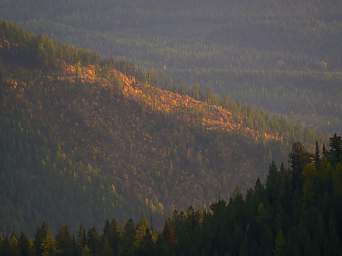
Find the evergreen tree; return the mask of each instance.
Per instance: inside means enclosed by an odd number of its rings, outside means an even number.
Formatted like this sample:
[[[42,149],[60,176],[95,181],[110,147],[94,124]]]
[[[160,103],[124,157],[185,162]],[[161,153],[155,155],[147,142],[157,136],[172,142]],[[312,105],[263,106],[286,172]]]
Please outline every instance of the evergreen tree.
[[[91,251],[87,245],[83,248],[82,247],[81,256],[93,256],[91,252]]]
[[[42,256],[43,250],[42,245],[45,240],[46,240],[48,233],[48,227],[46,223],[43,223],[42,226],[37,229],[35,236],[34,244],[35,250],[37,256]]]
[[[283,162],[281,162],[280,168],[280,172],[284,172],[285,171],[285,167]]]
[[[15,234],[13,232],[9,238],[8,243],[9,241],[10,251],[10,255],[13,256],[20,256],[20,247],[19,242]]]
[[[155,254],[154,251],[155,245],[153,241],[152,234],[152,232],[148,229],[146,232],[146,233],[141,244],[140,249],[139,255],[144,256],[152,256]]]
[[[323,144],[322,151],[323,156],[326,157],[327,157],[327,152],[325,144]]]
[[[99,255],[104,256],[111,256],[113,255],[113,251],[108,240],[106,239],[105,239],[102,244],[101,249],[101,254]]]
[[[19,238],[20,254],[22,256],[34,256],[34,246],[32,242],[26,237],[24,233],[21,233]]]
[[[146,219],[142,219],[138,224],[136,228],[133,244],[133,245],[135,248],[139,248],[141,246],[141,242],[142,243],[147,231],[148,231],[148,223]]]
[[[114,218],[111,222],[107,221],[106,222],[103,233],[103,240],[107,240],[109,243],[110,247],[111,247],[114,254],[115,255],[119,255],[120,250],[121,238],[121,232],[119,224],[117,223],[115,219]]]
[[[338,233],[338,226],[336,222],[336,219],[332,214],[329,218],[328,226],[328,230],[327,245],[325,253],[328,255],[335,256],[340,255],[342,250],[342,244],[340,235]]]
[[[342,161],[342,140],[341,136],[337,136],[337,134],[333,134],[335,135],[331,138],[330,139],[330,149],[329,153],[331,160],[331,162],[335,165],[340,162]]]
[[[42,256],[55,256],[57,251],[56,248],[56,242],[54,237],[52,233],[51,232],[47,232],[47,234],[44,240],[41,245]]]
[[[170,249],[173,250],[176,248],[177,240],[177,236],[174,228],[172,224],[168,221],[166,221],[162,234],[162,238],[163,240],[166,244],[165,246]]]
[[[57,254],[58,255],[69,256],[73,256],[74,251],[74,247],[73,240],[66,225],[63,225],[60,230],[56,236]]]
[[[179,212],[175,211],[172,217],[166,221],[162,232],[154,236],[153,232],[149,229],[147,221],[143,218],[136,227],[132,219],[128,220],[121,235],[120,226],[114,221],[106,222],[102,234],[98,234],[95,228],[91,228],[87,234],[82,227],[77,231],[77,240],[70,233],[67,226],[62,226],[55,238],[45,224],[38,228],[33,243],[22,232],[18,240],[14,233],[8,236],[0,236],[0,256],[34,256],[33,244],[40,249],[41,256],[75,255],[80,256],[163,256],[186,255],[254,255],[259,256],[308,255],[312,256],[327,255],[337,256],[341,254],[342,246],[341,240],[342,222],[341,211],[342,185],[342,165],[332,165],[333,158],[324,159],[319,165],[314,166],[311,156],[304,148],[293,150],[290,161],[292,170],[286,170],[282,164],[279,172],[275,162],[271,163],[265,186],[258,179],[254,189],[250,189],[244,197],[239,191],[227,202],[221,200],[203,211],[195,210],[191,207],[187,210]],[[302,172],[302,186],[293,193],[291,182],[293,178],[293,171],[297,168]],[[307,166],[302,167],[305,161]],[[329,154],[335,150],[330,149]]]
[[[94,227],[90,229],[87,234],[87,244],[90,250],[93,255],[99,255],[100,253],[100,237],[97,232],[96,227],[95,229]]]
[[[87,239],[86,230],[81,226],[80,226],[77,233],[76,240],[76,250],[78,255],[82,255],[83,249],[86,247],[87,243]]]
[[[8,237],[5,237],[2,242],[1,247],[2,255],[7,256],[11,256],[11,248],[10,243]]]
[[[134,249],[133,245],[136,234],[136,228],[133,220],[131,219],[129,219],[126,223],[124,227],[123,240],[123,255],[131,255]]]
[[[286,256],[286,241],[283,232],[280,230],[277,234],[275,239],[274,252],[274,256]]]
[[[304,146],[300,143],[294,143],[292,147],[292,151],[289,155],[289,160],[292,171],[293,180],[292,181],[293,190],[297,190],[300,189],[303,181],[303,172],[305,165],[309,163],[310,161],[310,154],[305,151]]]
[[[269,173],[267,179],[266,184],[268,195],[270,199],[271,203],[274,203],[276,199],[278,187],[279,186],[278,181],[278,170],[276,165],[275,162],[272,162],[269,168]]]
[[[314,162],[315,160],[315,165],[316,169],[319,169],[320,165],[320,161],[321,157],[320,154],[319,145],[317,141],[316,140],[315,147],[315,157]]]

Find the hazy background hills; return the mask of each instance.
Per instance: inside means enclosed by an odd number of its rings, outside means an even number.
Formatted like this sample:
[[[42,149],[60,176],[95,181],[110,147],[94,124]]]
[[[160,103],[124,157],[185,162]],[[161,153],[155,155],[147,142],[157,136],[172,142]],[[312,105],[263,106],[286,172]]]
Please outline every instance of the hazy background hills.
[[[297,1],[263,0],[251,1],[224,0],[206,1],[202,0],[174,1],[139,0],[134,1],[106,0],[64,0],[60,1],[44,0],[12,0],[0,2],[0,16],[5,19],[15,20],[30,30],[47,34],[64,41],[73,43],[79,46],[95,49],[105,56],[109,56],[134,62],[151,71],[150,78],[165,86],[200,84],[211,88],[223,95],[228,95],[243,102],[261,107],[271,112],[285,114],[327,132],[342,131],[341,110],[342,57],[340,53],[342,34],[342,3],[338,1],[321,1],[317,0]]]

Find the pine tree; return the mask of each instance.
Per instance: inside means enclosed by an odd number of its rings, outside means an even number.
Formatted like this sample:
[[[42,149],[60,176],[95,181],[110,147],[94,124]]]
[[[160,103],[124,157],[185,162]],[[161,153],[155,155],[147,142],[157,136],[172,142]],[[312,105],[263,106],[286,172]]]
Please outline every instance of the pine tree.
[[[140,254],[138,255],[145,256],[153,256],[154,254],[154,245],[155,247],[152,236],[152,232],[148,229],[143,239],[140,249]]]
[[[323,144],[322,151],[323,156],[326,157],[327,157],[327,152],[325,144]]]
[[[164,227],[163,231],[162,236],[167,245],[168,248],[173,249],[176,247],[177,241],[177,236],[174,228],[172,224],[168,221],[167,221],[164,226]]]
[[[94,227],[90,229],[87,234],[87,244],[89,248],[93,255],[98,255],[100,252],[100,238],[98,234],[96,229]]]
[[[1,255],[7,256],[11,256],[11,248],[10,244],[9,239],[8,237],[5,237],[2,242],[1,247],[2,254]]]
[[[32,242],[26,237],[24,233],[21,233],[19,239],[20,255],[23,256],[33,256],[34,254],[34,246]]]
[[[146,219],[142,219],[138,224],[136,228],[134,240],[133,245],[136,248],[140,247],[141,243],[142,243],[148,229],[148,223]]]
[[[13,233],[9,238],[9,239],[10,253],[11,256],[20,256],[20,247],[19,242],[15,234]]]
[[[300,143],[294,143],[292,147],[292,150],[289,155],[289,161],[292,171],[292,177],[293,175],[292,183],[293,191],[298,190],[301,188],[303,180],[303,172],[305,165],[309,163],[310,161],[310,155],[305,151],[304,146]]]
[[[333,134],[335,135],[331,138],[330,139],[330,144],[329,142],[330,149],[329,153],[331,160],[331,162],[335,165],[340,162],[342,161],[342,140],[341,136],[337,136],[337,134]]]
[[[41,256],[43,251],[42,250],[42,245],[46,238],[48,233],[48,227],[46,223],[43,223],[41,227],[38,228],[35,236],[34,243],[35,251],[37,256]]]
[[[83,249],[82,247],[81,256],[93,256],[88,246],[85,246]]]
[[[341,240],[338,233],[336,219],[332,214],[329,219],[328,228],[328,235],[327,242],[328,240],[326,251],[327,255],[332,256],[337,256],[341,254],[342,249],[342,245]]]
[[[42,252],[42,256],[55,256],[57,251],[56,250],[56,242],[51,232],[48,232],[46,237],[42,244],[41,243]]]
[[[277,234],[275,239],[274,252],[274,256],[286,256],[286,241],[283,233],[280,229]]]
[[[133,249],[133,245],[135,236],[136,228],[133,220],[131,219],[129,219],[126,223],[124,227],[123,240],[123,255],[129,255],[132,253]]]
[[[320,158],[321,160],[320,154],[319,145],[317,141],[316,140],[315,149],[315,160],[314,158],[316,170],[318,170],[320,166]]]
[[[267,178],[266,185],[267,190],[269,199],[270,199],[271,203],[275,202],[275,199],[277,195],[277,190],[279,185],[278,182],[278,170],[276,164],[273,162],[272,162],[269,168],[269,173]]]
[[[56,236],[57,251],[57,255],[70,256],[72,256],[74,252],[73,243],[73,241],[68,229],[69,228],[65,225],[63,225],[60,230]]]
[[[113,255],[113,251],[110,245],[110,244],[107,239],[105,239],[102,244],[101,249],[101,256],[111,256]]]
[[[118,224],[114,218],[111,222],[107,221],[106,222],[103,233],[103,240],[107,240],[109,243],[111,248],[112,248],[114,255],[118,255],[120,250],[119,245],[120,247],[121,238],[121,234],[120,228]]]
[[[78,231],[77,233],[76,242],[77,250],[79,254],[80,256],[81,254],[83,249],[87,244],[87,237],[85,229],[81,226],[80,226]]]
[[[281,174],[283,172],[285,172],[285,166],[283,162],[281,162],[280,169]]]

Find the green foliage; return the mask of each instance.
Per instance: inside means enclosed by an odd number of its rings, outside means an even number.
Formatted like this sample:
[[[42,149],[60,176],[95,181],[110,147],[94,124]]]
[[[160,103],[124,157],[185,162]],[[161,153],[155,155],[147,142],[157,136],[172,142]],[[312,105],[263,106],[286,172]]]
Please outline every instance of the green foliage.
[[[67,226],[62,226],[60,230],[56,236],[56,255],[73,256],[74,254],[74,247],[73,240],[70,234]]]
[[[104,232],[106,240],[96,231],[103,222],[114,215],[121,222],[129,216],[136,220],[143,216],[151,218],[156,226],[176,207],[184,208],[189,205],[202,206],[222,196],[227,197],[233,193],[238,185],[243,194],[260,176],[262,181],[266,175],[265,168],[272,158],[276,161],[284,160],[287,141],[282,144],[278,142],[258,141],[242,134],[206,130],[199,124],[191,125],[181,120],[182,113],[159,113],[122,95],[122,81],[116,81],[108,74],[114,63],[98,63],[100,78],[92,83],[79,79],[69,81],[58,68],[42,68],[41,64],[27,64],[25,54],[31,53],[47,65],[54,62],[57,66],[63,61],[75,62],[80,69],[81,63],[79,58],[69,59],[63,57],[65,46],[60,46],[52,40],[44,37],[39,38],[19,30],[5,22],[5,35],[10,43],[34,42],[30,47],[14,46],[16,50],[4,51],[0,55],[3,60],[3,67],[0,88],[0,158],[1,164],[0,185],[0,230],[6,234],[20,230],[32,235],[34,229],[43,219],[51,225],[51,231],[45,224],[37,231],[33,246],[27,246],[23,241],[23,249],[32,253],[32,247],[36,255],[53,254],[97,255],[114,253],[126,255],[154,253],[157,249],[153,244],[157,241],[159,247],[166,250],[171,247],[170,253],[185,250],[191,238],[198,239],[202,229],[200,222],[205,217],[193,209],[175,216],[164,230],[165,238],[158,240],[151,229],[143,222],[136,226],[133,220],[128,222],[124,229],[114,222],[106,225]],[[269,203],[262,201],[268,194],[275,203],[278,195],[285,199],[292,180],[282,167],[281,178],[276,175],[277,171],[274,167],[269,179],[277,181],[278,186],[270,185],[266,193],[258,193],[253,205],[245,214],[257,213],[258,218],[255,225],[270,221]],[[225,107],[235,109],[244,118],[243,125],[265,132],[272,122],[261,123],[268,118],[265,114],[255,117],[258,113],[227,100]],[[260,243],[265,245],[267,254],[272,251],[272,235],[275,231],[267,227],[259,227],[254,231],[261,238],[254,246],[256,251]],[[233,241],[245,240],[233,250],[247,254],[248,237],[243,237],[244,225],[233,230]],[[219,99],[212,93],[194,88],[192,95],[211,104],[220,104]],[[242,209],[245,202],[241,193],[236,193],[231,203]],[[75,238],[70,233],[80,225],[95,227],[86,231],[81,227]],[[0,242],[5,251],[11,250],[10,240]],[[133,67],[123,65],[127,72],[137,72]],[[311,187],[307,185],[307,200],[311,200]],[[225,239],[221,239],[219,252],[224,251]],[[255,191],[265,191],[259,180]],[[35,53],[37,46],[35,39],[40,42],[40,54]],[[195,243],[189,253],[194,255],[197,249]],[[277,220],[280,224],[283,216],[278,212]],[[7,54],[14,54],[13,64]],[[328,152],[328,156],[335,157],[335,153]],[[52,239],[51,232],[58,233]],[[290,132],[295,134],[296,126]],[[283,189],[277,194],[277,187]],[[68,227],[59,228],[66,223]],[[82,64],[90,64],[84,60]],[[219,232],[225,233],[218,227]]]
[[[56,254],[56,243],[55,239],[51,233],[52,232],[48,232],[45,239],[44,240],[41,244],[41,248],[42,252],[41,256],[55,256]]]
[[[274,253],[275,256],[285,256],[286,254],[285,247],[286,249],[286,243],[283,232],[281,231],[279,231],[276,236],[275,240]]]
[[[221,132],[204,129],[200,123],[192,125],[182,120],[183,113],[160,113],[124,96],[122,92],[123,82],[109,72],[117,65],[112,61],[95,63],[98,79],[91,83],[67,75],[56,68],[35,65],[24,54],[37,55],[35,40],[41,41],[44,59],[51,59],[53,63],[62,61],[77,61],[78,68],[89,63],[62,57],[67,46],[59,44],[48,38],[31,35],[8,23],[2,23],[4,36],[13,45],[33,42],[31,46],[13,46],[17,50],[0,52],[2,64],[0,91],[0,146],[1,176],[0,199],[3,203],[0,213],[0,231],[7,233],[17,229],[32,234],[35,227],[44,220],[50,224],[52,232],[58,232],[60,225],[67,224],[72,231],[79,225],[99,227],[108,217],[115,216],[121,221],[129,215],[135,220],[143,216],[152,218],[156,227],[175,207],[182,208],[193,204],[200,205],[207,204],[219,196],[229,196],[238,184],[243,192],[253,184],[257,178],[266,176],[265,167],[271,159],[284,160],[288,142],[262,141],[237,132]],[[218,103],[216,95],[208,93],[204,99],[211,103]],[[122,67],[132,74],[138,72],[135,68],[121,63]],[[148,248],[148,234],[142,233],[137,244],[143,244],[145,237]],[[76,242],[84,245],[84,235],[82,231]],[[16,54],[12,61],[6,57],[8,53]],[[117,252],[122,249],[109,242]],[[88,246],[84,253],[95,248]],[[200,89],[193,93],[202,94]],[[56,246],[59,254],[57,239]]]
[[[42,255],[97,255],[101,256],[114,255],[132,256],[177,255],[266,255],[274,256],[295,255],[339,255],[341,251],[342,239],[341,235],[342,227],[341,187],[342,183],[342,164],[340,160],[335,168],[327,157],[320,157],[321,163],[319,168],[315,167],[313,159],[305,167],[293,165],[289,170],[282,167],[278,170],[277,166],[272,162],[265,186],[258,182],[256,186],[243,196],[238,192],[227,202],[220,200],[210,206],[210,209],[198,210],[191,208],[185,211],[176,212],[165,223],[162,232],[151,231],[148,221],[142,219],[136,225],[130,218],[123,227],[114,220],[106,222],[103,233],[99,234],[95,228],[91,228],[87,232],[81,228],[77,236],[82,238],[83,242],[73,243],[67,227],[63,225],[55,239],[45,225],[38,229],[34,244],[37,249],[41,248]],[[0,238],[0,255],[32,255],[20,253],[19,249],[23,245],[21,241],[26,245],[33,242],[25,238],[18,241],[15,234]],[[295,189],[292,181],[295,171],[301,172],[303,176],[303,183]],[[298,153],[299,144],[293,146],[292,156]],[[335,149],[331,147],[327,153],[332,153]],[[300,151],[310,154],[301,147]],[[305,154],[299,155],[304,158],[301,162],[305,161]],[[68,254],[72,251],[79,253],[74,254]]]
[[[342,140],[341,136],[337,136],[336,133],[330,140],[330,146],[331,150],[329,154],[329,157],[332,163],[335,165],[340,162],[342,161]]]
[[[73,64],[82,63],[83,65],[92,64],[96,64],[99,60],[99,56],[92,52],[84,49],[78,49],[69,45],[59,43],[46,36],[38,36],[24,31],[13,23],[1,21],[0,24],[0,40],[1,44],[0,51],[1,56],[10,63],[22,65],[26,65],[30,67],[36,67],[44,69],[50,69],[50,70],[63,68],[65,64]]]

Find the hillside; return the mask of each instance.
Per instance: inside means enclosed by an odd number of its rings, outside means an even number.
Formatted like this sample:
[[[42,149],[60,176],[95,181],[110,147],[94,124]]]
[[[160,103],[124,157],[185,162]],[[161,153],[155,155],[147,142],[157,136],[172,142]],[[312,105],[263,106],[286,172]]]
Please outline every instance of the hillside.
[[[236,191],[229,201],[221,200],[216,201],[206,208],[196,209],[191,207],[183,211],[176,211],[165,222],[162,229],[155,229],[147,219],[143,218],[136,222],[129,218],[123,225],[114,218],[106,221],[102,229],[81,227],[76,231],[71,231],[67,225],[61,226],[55,234],[45,222],[37,228],[34,236],[30,236],[24,233],[12,233],[0,237],[0,255],[8,256],[47,255],[75,256],[92,255],[105,256],[118,255],[123,256],[204,255],[235,255],[240,256],[249,255],[253,256],[314,255],[339,256],[342,249],[342,207],[341,203],[342,197],[342,137],[335,134],[329,141],[328,148],[316,144],[315,154],[306,150],[301,143],[294,143],[289,155],[289,169],[271,162],[265,185],[257,180],[254,188],[250,188],[245,196]]]
[[[102,60],[92,52],[61,44],[47,37],[37,36],[23,31],[11,23],[1,22],[0,27],[0,71],[1,76],[0,147],[1,156],[0,197],[2,204],[0,211],[1,231],[21,230],[31,232],[41,221],[47,221],[54,229],[62,224],[69,224],[72,229],[81,224],[86,226],[101,225],[104,220],[114,216],[120,220],[130,217],[152,216],[156,224],[176,207],[181,209],[190,205],[202,206],[219,197],[226,197],[238,187],[243,191],[252,185],[258,177],[265,178],[265,167],[272,159],[278,161],[285,159],[286,149],[296,139],[302,139],[308,146],[319,136],[310,130],[295,126],[282,119],[267,118],[266,128],[259,130],[249,126],[238,112],[184,95],[155,87],[119,71],[112,61]]]
[[[241,102],[259,107],[271,113],[283,114],[319,129],[330,133],[342,130],[341,109],[341,100],[342,62],[340,57],[341,47],[339,43],[342,39],[341,2],[337,0],[301,0],[297,1],[281,0],[257,0],[252,2],[247,0],[215,0],[210,2],[203,0],[172,1],[138,0],[127,1],[123,0],[63,0],[59,1],[45,0],[13,0],[1,2],[0,17],[15,21],[32,31],[47,34],[65,42],[96,50],[106,57],[115,57],[138,64],[150,71],[150,79],[158,81],[158,85],[172,86],[176,83],[184,86],[196,84],[213,89],[217,94],[228,95]]]

